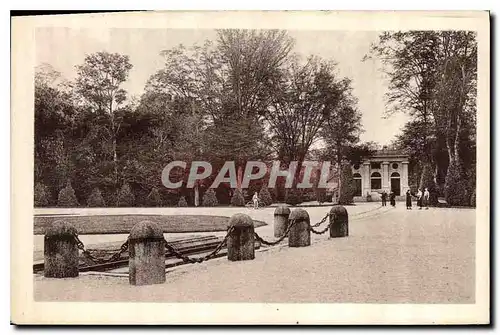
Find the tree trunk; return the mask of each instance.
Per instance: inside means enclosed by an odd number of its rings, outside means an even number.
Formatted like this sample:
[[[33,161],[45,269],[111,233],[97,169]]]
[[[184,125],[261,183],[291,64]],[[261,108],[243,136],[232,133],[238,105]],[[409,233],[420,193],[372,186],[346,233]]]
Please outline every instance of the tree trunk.
[[[242,187],[243,171],[243,167],[240,163],[237,169],[237,189],[241,191]]]
[[[196,182],[194,186],[194,203],[195,207],[198,207],[199,205],[199,186],[197,182]]]

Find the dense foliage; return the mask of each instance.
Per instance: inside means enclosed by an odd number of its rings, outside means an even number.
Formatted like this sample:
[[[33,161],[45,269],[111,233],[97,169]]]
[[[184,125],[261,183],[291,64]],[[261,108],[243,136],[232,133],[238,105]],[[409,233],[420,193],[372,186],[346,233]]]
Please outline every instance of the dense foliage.
[[[89,53],[77,67],[77,76],[73,82],[68,81],[49,65],[39,66],[35,72],[35,149],[34,194],[35,206],[79,206],[77,199],[83,199],[81,206],[183,206],[188,204],[214,206],[219,203],[238,205],[257,191],[265,205],[275,201],[293,203],[323,199],[331,190],[316,188],[296,190],[306,160],[332,160],[331,174],[335,179],[342,202],[351,203],[351,178],[347,173],[339,173],[342,161],[356,163],[376,149],[375,143],[360,143],[361,115],[350,79],[338,76],[338,66],[333,60],[312,56],[302,58],[293,53],[294,41],[284,30],[219,30],[215,40],[190,47],[180,46],[160,52],[163,66],[151,74],[140,96],[131,98],[124,88],[133,65],[127,55],[105,52]],[[389,112],[404,111],[412,118],[396,143],[410,154],[410,184],[432,189],[431,196],[446,195],[451,203],[469,203],[475,188],[475,96],[477,47],[474,34],[467,32],[383,32],[371,53],[382,58],[390,81],[388,105]],[[261,161],[267,163],[280,160],[285,170],[293,160],[300,162],[290,189],[286,189],[285,178],[278,178],[277,187],[269,191],[262,180],[253,180],[241,187],[247,161]],[[224,182],[213,191],[210,186],[225,161],[235,161],[237,185]],[[193,161],[209,161],[213,168],[209,176],[186,188],[187,177]],[[181,160],[187,163],[186,169],[176,168],[169,173],[171,182],[183,182],[180,188],[166,188],[161,181],[162,170],[169,162]],[[321,149],[312,149],[317,142],[325,143]],[[457,191],[457,184],[466,189]]]
[[[237,207],[241,207],[245,206],[245,200],[243,196],[242,191],[238,189],[235,189],[231,198],[231,205]]]
[[[477,51],[476,33],[468,31],[411,31],[409,32],[385,32],[379,35],[379,40],[372,46],[371,54],[379,58],[384,65],[384,69],[390,80],[387,97],[388,113],[403,112],[410,116],[410,120],[396,141],[398,147],[407,151],[410,156],[410,169],[415,172],[410,183],[421,189],[427,186],[431,192],[431,197],[444,196],[450,205],[468,205],[475,185],[476,141]]]

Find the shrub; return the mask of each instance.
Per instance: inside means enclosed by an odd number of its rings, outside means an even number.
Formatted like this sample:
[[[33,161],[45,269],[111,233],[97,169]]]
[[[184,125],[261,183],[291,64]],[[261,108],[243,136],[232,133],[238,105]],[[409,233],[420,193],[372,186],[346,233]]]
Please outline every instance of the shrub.
[[[295,189],[289,189],[285,197],[285,203],[291,205],[291,206],[295,206],[298,204],[302,203],[302,199],[300,191]]]
[[[260,189],[259,196],[260,200],[264,206],[270,206],[273,202],[272,196],[271,195],[267,187],[266,186],[262,186],[261,191]]]
[[[205,193],[203,197],[202,206],[209,207],[214,207],[218,205],[218,201],[214,190],[211,188],[209,188]]]
[[[448,170],[446,177],[445,184],[445,195],[446,201],[449,205],[454,206],[461,206],[468,205],[470,201],[470,197],[467,196],[467,187],[462,173],[460,163],[454,162],[449,165]]]
[[[351,168],[349,164],[343,162],[341,172],[340,191],[339,193],[338,204],[344,205],[352,203],[355,192],[355,186]]]
[[[87,206],[90,207],[105,207],[105,203],[104,199],[100,190],[97,187],[93,189],[90,195],[87,200]]]
[[[160,207],[164,204],[163,203],[161,196],[157,187],[153,187],[146,199],[147,205],[153,207]]]
[[[232,206],[240,207],[245,206],[245,200],[243,196],[242,191],[239,189],[235,189],[231,198],[230,202]]]
[[[49,206],[50,200],[49,201],[50,198],[48,189],[45,185],[41,183],[37,183],[35,186],[34,193],[34,203],[35,207],[44,207]]]
[[[120,207],[130,207],[134,206],[135,202],[135,197],[130,188],[130,187],[128,183],[124,183],[119,192],[117,198],[117,206]]]
[[[70,182],[68,181],[67,185],[59,192],[58,199],[58,206],[61,207],[76,207],[78,206],[78,202],[75,193],[74,189],[72,187]]]
[[[184,196],[181,196],[178,202],[177,206],[180,207],[188,207],[188,204]]]

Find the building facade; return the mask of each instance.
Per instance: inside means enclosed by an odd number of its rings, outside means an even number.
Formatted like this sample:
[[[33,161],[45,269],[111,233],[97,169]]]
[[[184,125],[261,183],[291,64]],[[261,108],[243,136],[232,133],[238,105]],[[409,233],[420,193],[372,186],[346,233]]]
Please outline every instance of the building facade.
[[[396,150],[385,148],[377,151],[373,156],[365,159],[361,164],[352,165],[353,176],[356,187],[356,191],[354,201],[366,201],[367,195],[371,195],[373,201],[380,199],[380,195],[384,190],[388,193],[392,190],[395,194],[398,200],[404,199],[405,193],[409,189],[408,182],[408,156]]]

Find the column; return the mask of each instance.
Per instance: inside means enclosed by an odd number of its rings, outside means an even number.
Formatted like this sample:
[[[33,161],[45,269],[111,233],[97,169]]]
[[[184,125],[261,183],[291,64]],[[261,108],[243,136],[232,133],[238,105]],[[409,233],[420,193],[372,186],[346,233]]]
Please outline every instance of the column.
[[[409,162],[407,161],[403,161],[402,164],[401,186],[402,195],[404,195],[409,188],[408,181],[408,166]]]
[[[363,165],[362,184],[362,188],[363,192],[361,196],[366,197],[367,193],[371,193],[370,172],[370,162],[364,162]]]
[[[388,192],[389,192],[390,188],[389,166],[389,162],[385,161],[383,162],[382,163],[382,189]]]

